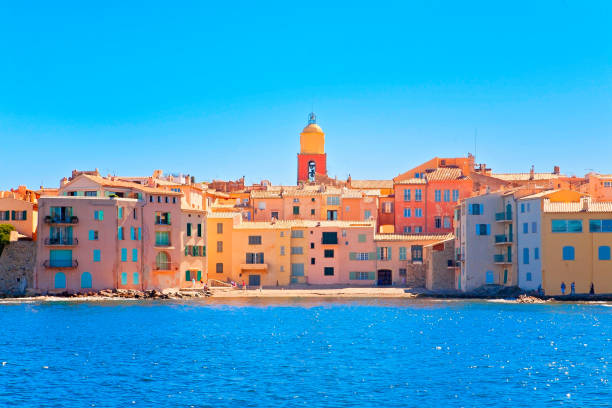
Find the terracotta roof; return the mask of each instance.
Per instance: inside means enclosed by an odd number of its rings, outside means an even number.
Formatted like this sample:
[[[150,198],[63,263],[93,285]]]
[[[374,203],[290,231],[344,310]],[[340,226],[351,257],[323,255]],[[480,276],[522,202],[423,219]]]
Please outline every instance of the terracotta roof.
[[[182,193],[170,191],[163,189],[144,186],[138,183],[131,182],[119,180],[111,180],[103,177],[86,174],[82,174],[76,177],[84,177],[92,181],[97,184],[108,187],[114,187],[127,188],[154,194],[160,194],[169,195],[182,196]],[[67,184],[70,185],[76,178]]]
[[[452,180],[465,179],[469,179],[469,177],[463,175],[461,169],[457,168],[437,168],[430,172],[426,171],[423,176],[429,181]]]
[[[427,182],[428,181],[423,178],[411,178],[409,179],[401,180],[395,183],[400,185],[417,184],[426,184]]]
[[[256,190],[249,193],[251,194],[251,198],[257,199],[264,198],[281,198],[281,196],[280,191],[270,191]]]
[[[531,180],[531,173],[497,173],[491,174],[491,178],[492,177],[506,181],[527,181]],[[553,173],[533,173],[533,180],[538,181],[554,179],[562,177],[566,177],[565,176]]]
[[[230,218],[239,217],[241,213],[237,212],[209,212],[207,216],[207,218]]]
[[[608,201],[604,201],[596,202],[588,200],[586,204],[583,199],[581,202],[550,202],[549,200],[545,200],[543,206],[543,211],[549,213],[577,213],[582,212],[595,213],[612,212],[612,202]]]
[[[375,226],[375,222],[363,221],[332,221],[300,220],[280,220],[273,222],[262,222],[244,221],[234,227],[239,229],[260,228],[304,228],[327,227],[349,228],[353,227],[372,228]]]
[[[358,189],[389,189],[393,188],[393,180],[351,180],[350,184],[351,188]]]
[[[421,234],[376,234],[374,240],[377,241],[445,241],[450,239],[454,239],[454,235],[451,233],[447,234],[435,234],[431,235]]]

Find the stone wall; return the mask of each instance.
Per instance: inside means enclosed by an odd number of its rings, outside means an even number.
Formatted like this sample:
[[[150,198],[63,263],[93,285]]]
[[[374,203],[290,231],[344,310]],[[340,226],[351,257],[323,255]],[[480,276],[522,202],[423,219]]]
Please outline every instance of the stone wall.
[[[34,277],[34,268],[36,256],[36,242],[23,240],[21,241],[14,241],[5,246],[0,257],[0,295],[9,296],[17,296],[24,295],[27,288],[33,287]]]
[[[407,264],[406,267],[406,286],[414,288],[425,287],[426,264]]]
[[[455,276],[454,268],[449,268],[449,260],[454,260],[454,240],[449,240],[440,244],[428,247],[426,253],[428,267],[427,268],[426,287],[430,290],[451,290],[455,289]]]

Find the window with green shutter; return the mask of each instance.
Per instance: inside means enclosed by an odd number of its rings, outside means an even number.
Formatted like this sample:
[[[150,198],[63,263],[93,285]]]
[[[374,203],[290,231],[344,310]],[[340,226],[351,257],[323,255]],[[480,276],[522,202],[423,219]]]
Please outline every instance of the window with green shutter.
[[[203,224],[199,223],[197,225],[197,235],[198,237],[202,237],[202,225]]]
[[[199,270],[197,272],[197,279],[198,281],[202,280],[202,272],[203,271]]]
[[[192,225],[191,223],[187,223],[187,236],[191,236],[192,234]]]
[[[190,277],[190,272],[191,271],[187,270],[185,272],[185,281],[189,282],[191,280]]]

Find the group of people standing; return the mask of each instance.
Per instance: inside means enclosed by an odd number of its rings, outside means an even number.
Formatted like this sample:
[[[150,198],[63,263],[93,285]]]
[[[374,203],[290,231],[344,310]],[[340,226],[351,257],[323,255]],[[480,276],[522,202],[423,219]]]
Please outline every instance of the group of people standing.
[[[575,282],[571,282],[570,287],[570,295],[575,295]],[[562,281],[561,284],[560,288],[561,288],[562,295],[565,295],[566,287],[566,285],[564,281]],[[595,293],[594,289],[594,285],[595,284],[591,283],[589,294],[592,295],[596,294]]]

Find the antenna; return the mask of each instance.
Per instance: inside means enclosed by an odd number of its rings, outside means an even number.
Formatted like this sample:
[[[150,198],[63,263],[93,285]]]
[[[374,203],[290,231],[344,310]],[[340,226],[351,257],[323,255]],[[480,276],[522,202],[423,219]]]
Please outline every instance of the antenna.
[[[476,152],[477,138],[477,128],[475,128],[474,135],[474,154],[475,158],[477,156]]]

